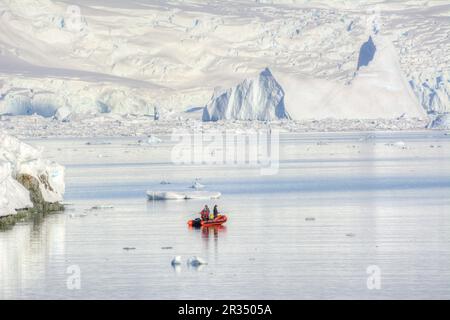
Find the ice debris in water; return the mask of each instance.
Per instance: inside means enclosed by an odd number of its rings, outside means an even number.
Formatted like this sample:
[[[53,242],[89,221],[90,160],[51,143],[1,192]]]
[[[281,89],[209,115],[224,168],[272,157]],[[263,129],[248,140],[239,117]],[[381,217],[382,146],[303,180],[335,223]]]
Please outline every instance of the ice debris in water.
[[[202,184],[197,181],[196,181],[192,184],[191,188],[195,189],[199,190],[197,189],[201,189],[205,188],[205,185]]]
[[[193,256],[188,259],[187,264],[194,267],[207,264],[207,262],[201,258],[197,256]]]
[[[181,256],[176,256],[172,258],[171,264],[172,266],[179,265],[180,265],[182,261],[181,260]]]

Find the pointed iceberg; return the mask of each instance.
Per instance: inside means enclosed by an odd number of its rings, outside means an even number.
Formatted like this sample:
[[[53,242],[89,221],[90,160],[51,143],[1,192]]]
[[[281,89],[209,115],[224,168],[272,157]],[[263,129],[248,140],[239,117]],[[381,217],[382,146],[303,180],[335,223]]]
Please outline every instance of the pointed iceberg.
[[[279,83],[277,82],[267,67],[254,78],[247,79],[234,87],[224,91],[216,92],[207,106],[205,106],[203,114],[203,121],[234,120],[258,120],[263,121],[281,119],[289,119],[290,117],[285,109],[284,100],[285,93]]]

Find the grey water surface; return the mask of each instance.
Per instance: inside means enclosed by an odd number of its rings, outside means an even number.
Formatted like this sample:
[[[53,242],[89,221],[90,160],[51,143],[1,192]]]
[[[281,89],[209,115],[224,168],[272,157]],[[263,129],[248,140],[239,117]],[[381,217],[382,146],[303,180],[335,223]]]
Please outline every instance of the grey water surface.
[[[48,155],[66,166],[66,211],[39,220],[19,223],[11,230],[0,233],[0,299],[38,298],[43,299],[272,299],[337,299],[450,298],[450,145],[448,137],[441,132],[412,132],[408,133],[378,133],[368,136],[362,133],[286,134],[281,137],[279,170],[275,175],[262,175],[259,168],[240,166],[173,165],[170,158],[171,143],[142,147],[131,138],[109,139],[107,144],[86,144],[87,140],[64,139],[30,140],[31,144],[45,146]],[[196,178],[209,190],[223,192],[218,201],[203,200],[152,202],[146,200],[145,190],[187,190]],[[217,203],[230,220],[222,228],[190,229],[187,224],[206,203],[211,206]],[[209,263],[198,268],[188,267],[185,260],[194,255],[202,257]],[[182,255],[183,264],[174,269],[170,262],[174,255]],[[374,275],[368,273],[374,266],[377,271],[378,289],[370,285]],[[397,141],[405,142],[405,149],[392,146]],[[161,186],[162,179],[171,183]],[[91,209],[95,206],[106,206],[102,209]]]

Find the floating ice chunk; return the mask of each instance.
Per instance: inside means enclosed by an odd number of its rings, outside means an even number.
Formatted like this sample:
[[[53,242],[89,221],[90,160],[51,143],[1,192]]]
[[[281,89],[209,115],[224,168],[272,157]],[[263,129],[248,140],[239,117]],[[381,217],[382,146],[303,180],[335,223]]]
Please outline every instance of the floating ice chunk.
[[[171,264],[173,266],[180,265],[182,261],[181,260],[181,256],[176,256],[172,259]]]
[[[153,145],[161,143],[162,141],[161,139],[153,135],[151,135],[145,140],[139,140],[138,143],[141,144]]]
[[[147,195],[149,200],[184,200],[187,196],[183,193],[166,191],[160,192],[162,191],[147,191]]]
[[[159,138],[153,135],[152,135],[148,137],[147,142],[149,144],[157,144],[162,142],[162,139]]]
[[[191,188],[195,189],[199,190],[197,189],[201,189],[205,188],[205,185],[202,184],[197,181],[196,181],[192,184]]]
[[[96,206],[91,207],[91,210],[99,210],[112,209],[115,207],[111,205],[98,205]]]
[[[207,264],[207,262],[201,258],[197,256],[193,256],[188,259],[187,264],[194,267],[198,267],[198,266]]]
[[[402,149],[407,149],[407,147],[405,143],[406,142],[400,141],[396,142],[392,145],[395,147]]]

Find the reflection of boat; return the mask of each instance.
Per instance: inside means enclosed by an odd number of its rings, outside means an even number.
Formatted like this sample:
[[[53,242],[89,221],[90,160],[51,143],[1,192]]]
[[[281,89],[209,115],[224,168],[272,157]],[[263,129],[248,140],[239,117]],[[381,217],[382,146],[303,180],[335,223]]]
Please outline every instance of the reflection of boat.
[[[202,227],[219,226],[223,224],[227,221],[227,216],[225,215],[218,215],[216,219],[204,221],[203,220],[199,218],[193,220],[189,220],[188,222],[188,225],[194,227]]]

